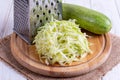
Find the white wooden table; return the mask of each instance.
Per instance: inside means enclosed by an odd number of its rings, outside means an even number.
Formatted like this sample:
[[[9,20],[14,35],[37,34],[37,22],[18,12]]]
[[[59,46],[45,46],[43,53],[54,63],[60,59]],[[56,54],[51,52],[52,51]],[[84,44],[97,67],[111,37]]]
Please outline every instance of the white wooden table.
[[[113,33],[119,36],[120,36],[120,28],[119,30],[120,26],[120,0],[64,0],[64,2],[72,3],[83,6],[93,9],[105,14],[107,16],[111,19],[113,27],[112,25],[112,28],[111,33]],[[0,33],[1,33],[5,32],[4,36],[11,33],[12,32],[13,24],[13,0],[0,0]],[[5,63],[0,60],[0,80],[28,80],[25,77],[13,69]],[[120,64],[119,64],[116,66],[104,76],[103,76],[102,80],[120,80]]]

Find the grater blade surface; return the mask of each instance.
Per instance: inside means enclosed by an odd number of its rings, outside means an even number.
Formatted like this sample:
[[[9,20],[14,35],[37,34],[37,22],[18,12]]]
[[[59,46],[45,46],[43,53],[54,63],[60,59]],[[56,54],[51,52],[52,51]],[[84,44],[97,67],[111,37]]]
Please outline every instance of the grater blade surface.
[[[62,2],[59,0],[14,0],[14,32],[18,34],[21,38],[27,42],[27,43],[32,44],[32,40],[33,41],[37,31],[37,28],[44,25],[45,23],[50,22],[52,18],[54,18],[58,20],[61,20],[62,18]]]

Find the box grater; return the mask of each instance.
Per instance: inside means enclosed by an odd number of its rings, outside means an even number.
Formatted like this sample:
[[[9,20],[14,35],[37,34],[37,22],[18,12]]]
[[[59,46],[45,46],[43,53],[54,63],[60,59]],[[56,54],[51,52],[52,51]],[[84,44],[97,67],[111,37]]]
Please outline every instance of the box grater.
[[[62,4],[60,0],[14,0],[14,29],[13,29],[16,34],[18,35],[24,40],[28,43],[31,44],[34,39],[35,36],[37,31],[37,28],[43,25],[47,22],[51,21],[52,17],[53,18],[60,20],[62,19]]]

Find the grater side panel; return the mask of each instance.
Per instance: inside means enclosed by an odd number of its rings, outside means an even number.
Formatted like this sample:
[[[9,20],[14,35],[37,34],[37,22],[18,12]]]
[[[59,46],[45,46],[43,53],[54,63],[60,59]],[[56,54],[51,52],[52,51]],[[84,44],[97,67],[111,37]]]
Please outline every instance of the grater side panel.
[[[29,32],[29,14],[28,16],[29,12],[29,0],[14,0],[14,29],[15,33],[17,33],[21,38],[30,43],[31,39],[30,41]]]

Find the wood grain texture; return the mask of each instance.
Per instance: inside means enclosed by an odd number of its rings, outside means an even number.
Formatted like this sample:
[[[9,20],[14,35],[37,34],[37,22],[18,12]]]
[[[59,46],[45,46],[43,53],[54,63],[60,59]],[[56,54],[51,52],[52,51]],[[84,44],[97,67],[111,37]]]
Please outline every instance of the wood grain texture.
[[[88,37],[89,43],[90,41],[93,45],[90,46],[90,47],[93,52],[94,53],[90,54],[86,57],[80,60],[82,61],[78,62],[72,62],[74,63],[70,66],[58,66],[54,65],[52,66],[48,66],[40,62],[39,59],[38,55],[36,54],[36,50],[34,45],[29,45],[26,43],[19,37],[14,33],[13,35],[12,33],[11,40],[11,50],[13,55],[18,62],[27,68],[37,73],[48,76],[55,77],[70,77],[75,76],[86,73],[92,70],[93,70],[98,67],[103,63],[105,62],[105,61],[108,57],[110,52],[111,46],[111,44],[109,34],[102,35],[100,36],[101,35],[97,35],[89,34],[89,35],[93,37],[89,38]]]

